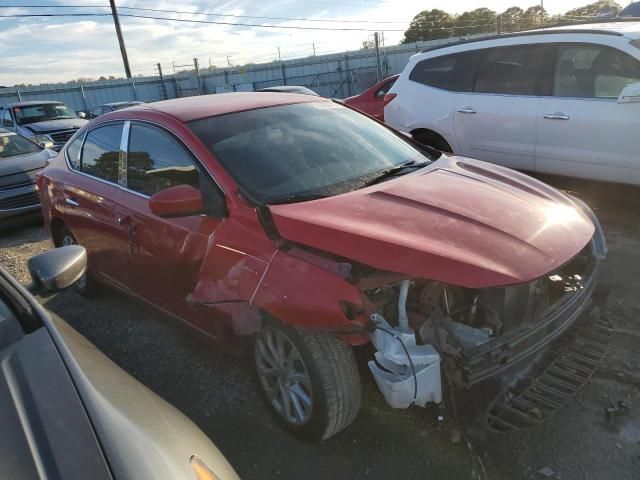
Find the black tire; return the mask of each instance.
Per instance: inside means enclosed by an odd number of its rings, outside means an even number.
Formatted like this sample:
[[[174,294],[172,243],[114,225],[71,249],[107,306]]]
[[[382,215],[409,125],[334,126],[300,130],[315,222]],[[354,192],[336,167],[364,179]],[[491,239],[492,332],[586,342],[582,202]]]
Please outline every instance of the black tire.
[[[422,144],[436,149],[442,152],[452,153],[452,149],[446,140],[441,136],[434,132],[428,131],[423,131],[415,134],[414,139],[418,142]]]
[[[361,386],[359,374],[352,348],[330,335],[301,328],[286,326],[274,321],[267,321],[260,332],[256,335],[254,351],[254,364],[262,395],[269,410],[283,428],[298,438],[308,441],[318,441],[332,437],[352,423],[358,414],[361,402]],[[267,391],[259,366],[260,354],[258,342],[265,339],[265,329],[272,329],[285,335],[297,350],[306,368],[311,387],[311,407],[308,419],[302,423],[292,423],[275,406]]]
[[[98,292],[98,284],[88,271],[72,286],[77,292],[86,297],[90,297],[95,296]],[[57,230],[55,237],[55,243],[56,247],[62,247],[68,245],[78,245],[77,241],[69,228],[65,224]]]

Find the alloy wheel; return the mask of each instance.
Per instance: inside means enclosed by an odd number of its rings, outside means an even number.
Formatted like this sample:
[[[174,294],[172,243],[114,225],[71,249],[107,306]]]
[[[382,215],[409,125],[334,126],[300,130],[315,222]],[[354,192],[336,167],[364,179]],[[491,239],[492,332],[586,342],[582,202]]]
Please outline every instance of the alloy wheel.
[[[270,326],[265,326],[257,335],[255,346],[255,359],[258,376],[269,401],[275,410],[289,423],[295,425],[302,425],[309,421],[313,406],[313,400],[310,376],[300,353],[290,338],[281,329]]]

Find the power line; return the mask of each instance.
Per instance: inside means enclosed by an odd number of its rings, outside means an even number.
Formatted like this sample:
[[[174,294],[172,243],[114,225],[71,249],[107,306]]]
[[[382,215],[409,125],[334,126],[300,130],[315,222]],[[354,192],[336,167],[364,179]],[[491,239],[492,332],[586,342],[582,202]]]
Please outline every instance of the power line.
[[[123,10],[144,11],[160,13],[168,13],[196,15],[222,17],[256,19],[312,22],[327,23],[353,23],[386,24],[404,24],[408,22],[404,21],[388,21],[332,19],[280,17],[241,15],[220,13],[162,9],[139,7],[133,7],[119,6],[118,9]],[[107,6],[103,6],[95,5],[12,5],[0,6],[0,8],[49,8],[53,9],[60,8],[108,8]]]
[[[119,17],[124,17],[145,19],[169,21],[185,23],[208,24],[223,25],[241,27],[270,28],[275,29],[309,30],[324,31],[353,31],[372,32],[376,30],[365,28],[346,27],[342,28],[332,27],[310,27],[286,25],[269,25],[250,23],[239,23],[207,20],[189,19],[185,19],[169,17],[161,17],[148,15],[128,14],[120,14]],[[4,15],[0,14],[0,18],[31,18],[82,17],[100,17],[111,16],[111,14],[103,13],[68,13],[64,14],[46,13],[40,13],[36,14],[14,14]],[[385,31],[392,32],[404,32],[406,29],[385,29]]]

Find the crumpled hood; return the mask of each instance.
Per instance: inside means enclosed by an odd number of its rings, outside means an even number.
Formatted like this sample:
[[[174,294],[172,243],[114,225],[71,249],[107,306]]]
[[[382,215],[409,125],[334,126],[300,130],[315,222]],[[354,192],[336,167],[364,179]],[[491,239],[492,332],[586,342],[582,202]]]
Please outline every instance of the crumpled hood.
[[[33,181],[35,173],[41,170],[46,166],[50,156],[45,150],[39,152],[27,154],[4,158],[0,158],[0,188],[12,185]]]
[[[46,133],[65,130],[78,129],[82,127],[88,121],[84,119],[76,118],[74,119],[66,119],[52,120],[22,125],[20,126],[26,128],[36,133]]]
[[[472,288],[480,288],[528,282],[549,273],[574,257],[590,240],[594,233],[594,225],[585,213],[564,194],[541,182],[521,173],[499,166],[462,157],[443,157],[431,165],[409,174],[374,186],[326,199],[270,207],[277,229],[285,239],[325,251],[386,271],[401,273],[411,277],[426,278]]]

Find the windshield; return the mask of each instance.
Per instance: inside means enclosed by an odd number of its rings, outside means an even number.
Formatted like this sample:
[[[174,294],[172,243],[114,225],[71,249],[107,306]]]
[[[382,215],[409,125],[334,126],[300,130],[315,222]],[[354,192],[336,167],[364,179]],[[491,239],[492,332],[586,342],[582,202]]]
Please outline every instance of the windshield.
[[[246,192],[260,203],[280,203],[284,198],[293,201],[340,194],[364,186],[379,174],[399,165],[429,161],[425,154],[391,131],[366,116],[330,102],[313,102],[260,109],[217,116],[191,122],[190,127],[212,152]]]
[[[62,119],[72,119],[77,118],[76,114],[64,104],[41,104],[39,105],[32,105],[16,107],[13,108],[14,113],[17,123],[22,125],[51,120]]]
[[[14,133],[4,133],[0,135],[0,158],[6,158],[25,154],[38,152],[42,150],[40,146],[21,136]]]

